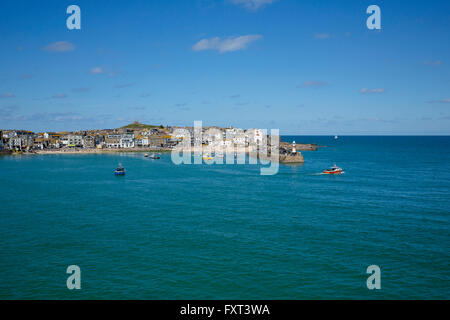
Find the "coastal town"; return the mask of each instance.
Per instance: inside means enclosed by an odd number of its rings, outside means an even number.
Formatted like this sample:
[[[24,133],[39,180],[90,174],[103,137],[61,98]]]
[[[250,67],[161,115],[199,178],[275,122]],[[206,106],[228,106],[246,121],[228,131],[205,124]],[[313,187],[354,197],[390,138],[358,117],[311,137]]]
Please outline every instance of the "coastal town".
[[[117,129],[105,129],[70,132],[34,132],[26,130],[0,130],[0,152],[13,154],[34,153],[73,153],[82,152],[86,153],[140,151],[169,151],[181,143],[186,136],[179,132],[187,132],[192,140],[187,143],[188,147],[196,145],[225,148],[232,145],[244,148],[261,145],[265,141],[270,144],[270,138],[260,129],[241,130],[236,128],[202,127],[201,141],[196,141],[195,128],[189,127],[153,126],[135,122]],[[304,162],[299,150],[317,150],[317,145],[280,142],[279,152],[281,157],[295,156],[294,162]]]
[[[177,139],[171,135],[172,128],[168,127],[142,125],[136,121],[134,124],[116,129],[108,129],[90,130],[71,132],[40,132],[36,133],[28,130],[0,130],[0,150],[8,151],[14,153],[30,153],[42,151],[59,151],[104,150],[133,149],[145,148],[164,149],[169,149],[178,143]]]

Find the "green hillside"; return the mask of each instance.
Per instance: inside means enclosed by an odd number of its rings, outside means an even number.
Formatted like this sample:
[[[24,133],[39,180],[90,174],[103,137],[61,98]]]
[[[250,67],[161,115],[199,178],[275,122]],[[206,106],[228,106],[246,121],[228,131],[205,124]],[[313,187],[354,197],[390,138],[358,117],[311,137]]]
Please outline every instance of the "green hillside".
[[[161,125],[149,125],[141,123],[137,121],[136,121],[132,123],[122,127],[122,128],[129,129],[144,129],[161,128],[165,128]]]

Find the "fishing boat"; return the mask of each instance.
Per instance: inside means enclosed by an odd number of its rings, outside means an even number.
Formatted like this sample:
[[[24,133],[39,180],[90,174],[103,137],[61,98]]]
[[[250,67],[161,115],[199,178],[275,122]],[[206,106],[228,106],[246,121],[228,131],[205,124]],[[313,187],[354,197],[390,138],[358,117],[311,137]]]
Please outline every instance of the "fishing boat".
[[[116,169],[114,173],[117,176],[121,176],[125,175],[125,169],[119,162],[119,166]]]
[[[330,168],[323,171],[323,174],[341,174],[343,173],[343,169],[338,167],[337,165],[336,167],[336,163],[334,166]]]
[[[149,156],[146,152],[144,155],[144,157],[148,157]]]
[[[160,159],[160,157],[154,154],[153,153],[150,157],[150,159]]]

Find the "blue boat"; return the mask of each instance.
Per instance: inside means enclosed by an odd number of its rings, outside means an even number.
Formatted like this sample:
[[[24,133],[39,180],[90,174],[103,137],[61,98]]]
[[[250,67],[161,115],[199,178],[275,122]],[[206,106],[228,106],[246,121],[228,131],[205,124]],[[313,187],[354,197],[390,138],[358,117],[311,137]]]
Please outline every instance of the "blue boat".
[[[117,176],[121,176],[125,175],[125,168],[123,168],[123,167],[119,162],[119,165],[115,171],[114,174]]]

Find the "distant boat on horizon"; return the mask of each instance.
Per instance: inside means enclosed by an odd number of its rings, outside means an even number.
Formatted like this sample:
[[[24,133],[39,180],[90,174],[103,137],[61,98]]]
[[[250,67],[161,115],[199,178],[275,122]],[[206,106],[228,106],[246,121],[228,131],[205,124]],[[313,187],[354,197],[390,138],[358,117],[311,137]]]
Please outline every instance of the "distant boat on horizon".
[[[337,134],[336,136],[335,134],[334,139],[337,140],[338,138]]]

